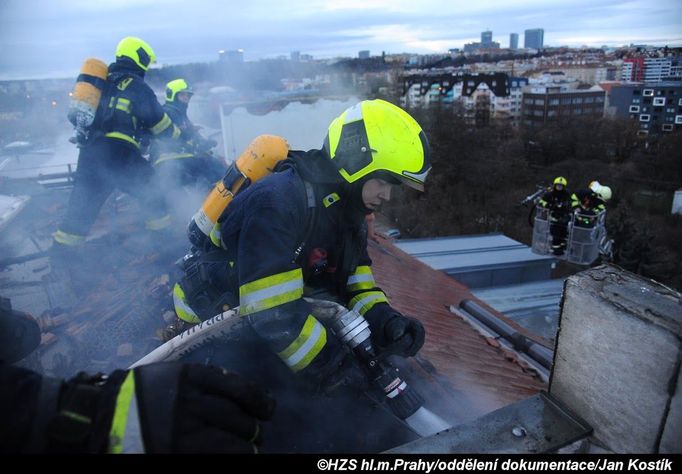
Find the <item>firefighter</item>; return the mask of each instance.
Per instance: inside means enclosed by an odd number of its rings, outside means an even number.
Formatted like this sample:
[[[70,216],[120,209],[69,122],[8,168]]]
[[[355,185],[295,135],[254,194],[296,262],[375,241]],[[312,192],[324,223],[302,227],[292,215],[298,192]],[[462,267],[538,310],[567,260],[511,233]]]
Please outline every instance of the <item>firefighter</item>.
[[[40,344],[40,329],[36,321],[24,313],[12,310],[8,300],[0,298],[0,429],[0,453],[142,453],[255,452],[262,439],[259,423],[271,418],[275,402],[263,389],[238,375],[217,367],[176,363],[156,363],[130,370],[117,370],[107,376],[80,373],[68,381],[43,376],[27,369],[10,365],[31,353]]]
[[[153,91],[144,81],[145,73],[155,60],[154,50],[140,38],[126,37],[120,41],[116,49],[116,61],[109,66],[106,84],[87,141],[81,145],[74,187],[71,193],[66,214],[58,229],[53,235],[55,249],[73,248],[83,242],[107,197],[118,188],[140,199],[146,219],[145,228],[154,231],[160,230],[170,225],[170,217],[167,212],[164,198],[155,184],[153,166],[141,156],[140,141],[145,133],[177,140],[185,139],[158,102]]]
[[[570,195],[567,190],[567,182],[566,178],[559,176],[554,179],[552,188],[543,194],[538,203],[540,207],[548,209],[549,212],[548,217],[550,224],[550,233],[552,237],[552,251],[554,255],[560,256],[564,254],[566,248],[567,228],[570,217]]]
[[[181,142],[166,138],[158,138],[153,141],[151,149],[151,159],[156,170],[164,182],[177,183],[183,186],[196,185],[204,192],[216,183],[224,175],[226,168],[219,160],[213,157],[211,149],[217,145],[216,140],[203,138],[187,116],[187,109],[194,92],[184,79],[176,79],[166,84],[164,110],[173,122],[188,138],[187,142]]]
[[[571,203],[572,209],[575,214],[575,225],[581,227],[592,227],[595,225],[597,216],[606,210],[606,202],[612,198],[612,191],[610,187],[603,185],[596,181],[592,181],[588,188],[578,190],[571,195]]]
[[[415,355],[424,343],[424,329],[419,321],[405,316],[390,306],[385,294],[375,284],[368,255],[366,217],[390,199],[393,186],[403,183],[421,191],[430,168],[429,149],[425,134],[417,122],[399,107],[381,100],[367,100],[350,107],[330,124],[322,149],[289,152],[288,159],[280,163],[274,172],[238,194],[222,215],[207,247],[185,259],[185,274],[173,288],[177,316],[187,323],[197,323],[237,305],[260,341],[276,354],[294,373],[300,373],[304,379],[322,383],[337,370],[343,359],[340,343],[311,313],[311,307],[302,296],[333,299],[364,315],[370,326],[374,346],[385,354]]]

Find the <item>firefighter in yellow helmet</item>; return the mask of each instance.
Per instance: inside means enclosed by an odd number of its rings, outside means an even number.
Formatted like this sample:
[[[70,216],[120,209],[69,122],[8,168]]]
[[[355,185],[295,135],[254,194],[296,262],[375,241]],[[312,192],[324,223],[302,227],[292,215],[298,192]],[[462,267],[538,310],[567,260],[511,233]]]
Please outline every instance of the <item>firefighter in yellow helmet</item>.
[[[185,274],[174,288],[175,312],[185,322],[196,323],[237,305],[260,341],[272,351],[294,372],[321,382],[337,370],[344,355],[340,342],[313,314],[303,295],[335,300],[365,316],[369,324],[374,345],[381,353],[414,356],[424,343],[424,329],[419,321],[404,316],[390,306],[387,297],[375,283],[367,250],[366,216],[390,199],[394,185],[405,184],[422,191],[430,168],[429,149],[425,135],[418,123],[407,113],[393,104],[380,100],[367,100],[350,107],[331,123],[322,150],[290,151],[288,159],[280,163],[275,171],[236,196],[219,220],[219,241],[185,259]]]
[[[571,212],[570,201],[570,195],[567,189],[567,179],[561,176],[559,176],[554,179],[552,187],[550,190],[543,194],[537,205],[549,210],[548,218],[550,223],[550,233],[552,237],[552,248],[553,254],[559,256],[564,254],[567,245],[568,223],[570,219]]]
[[[596,181],[592,181],[587,188],[578,190],[571,195],[571,204],[575,217],[575,225],[582,227],[593,227],[597,220],[597,216],[606,210],[606,202],[611,199],[612,195],[611,188]]]
[[[151,160],[165,187],[179,186],[193,186],[205,192],[225,175],[226,167],[222,160],[213,156],[212,148],[216,146],[216,141],[202,137],[195,125],[190,120],[187,113],[188,107],[194,91],[185,79],[180,78],[171,81],[166,85],[164,110],[173,122],[183,133],[187,138],[187,142],[180,142],[167,138],[158,138],[153,141],[151,148]]]
[[[119,42],[115,52],[116,60],[109,67],[104,91],[86,142],[81,144],[75,183],[70,198],[67,213],[54,235],[54,249],[74,248],[83,242],[105,201],[116,187],[140,199],[146,218],[146,227],[151,230],[159,230],[169,225],[170,221],[163,196],[153,182],[154,173],[151,164],[142,157],[140,151],[140,141],[147,132],[159,137],[169,137],[176,140],[185,139],[158,102],[153,91],[144,81],[145,73],[155,60],[155,53],[145,41],[135,37],[126,37]]]

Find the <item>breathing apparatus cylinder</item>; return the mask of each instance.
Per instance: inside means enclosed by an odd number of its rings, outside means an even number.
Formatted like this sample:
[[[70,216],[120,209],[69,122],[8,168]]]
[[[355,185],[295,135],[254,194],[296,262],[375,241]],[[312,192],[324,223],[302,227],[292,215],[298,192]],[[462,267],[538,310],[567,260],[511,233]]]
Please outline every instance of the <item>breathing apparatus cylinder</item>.
[[[383,392],[389,407],[394,414],[401,419],[406,419],[415,413],[423,404],[423,399],[419,393],[409,385],[400,377],[398,369],[387,362],[381,360],[375,352],[370,339],[371,333],[369,325],[364,316],[353,310],[347,310],[337,312],[329,321],[332,330],[337,337],[347,345],[362,364],[373,384]]]
[[[89,128],[93,124],[107,78],[108,68],[106,64],[100,60],[95,58],[88,58],[84,62],[71,95],[71,100],[67,116],[69,120],[75,127],[74,136],[69,140],[82,146],[87,139]]]
[[[217,182],[204,201],[201,207],[193,216],[188,227],[188,236],[191,243],[198,247],[205,242],[218,219],[237,193],[246,188],[252,183],[261,179],[272,172],[276,164],[286,158],[290,147],[284,138],[272,135],[260,135],[253,140],[236,161],[231,164],[223,178]]]

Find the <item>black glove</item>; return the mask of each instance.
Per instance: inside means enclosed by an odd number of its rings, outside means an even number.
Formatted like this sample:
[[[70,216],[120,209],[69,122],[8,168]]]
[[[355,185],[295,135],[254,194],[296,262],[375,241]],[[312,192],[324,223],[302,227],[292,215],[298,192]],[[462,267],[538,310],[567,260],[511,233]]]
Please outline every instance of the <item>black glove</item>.
[[[394,354],[406,357],[415,355],[423,345],[425,336],[424,328],[418,320],[404,316],[386,303],[376,303],[364,316],[370,325],[372,341],[380,355],[387,355]]]
[[[198,453],[254,453],[262,440],[259,420],[269,420],[276,403],[264,390],[235,374],[217,367],[194,364],[160,363],[137,368],[132,371],[116,371],[107,379],[82,374],[65,384],[59,401],[60,411],[51,421],[48,430],[51,451],[96,452]],[[136,402],[137,418],[132,408]],[[129,390],[134,386],[135,392]]]

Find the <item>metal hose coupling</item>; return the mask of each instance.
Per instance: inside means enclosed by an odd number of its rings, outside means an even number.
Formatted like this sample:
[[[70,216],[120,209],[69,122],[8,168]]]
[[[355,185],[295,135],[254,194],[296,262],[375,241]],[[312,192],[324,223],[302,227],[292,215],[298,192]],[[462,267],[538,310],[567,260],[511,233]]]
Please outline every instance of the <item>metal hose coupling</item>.
[[[313,306],[313,312],[319,319],[323,320],[336,336],[348,346],[364,368],[371,382],[382,391],[389,407],[394,414],[401,419],[406,419],[415,413],[423,404],[423,397],[401,377],[398,369],[388,362],[381,359],[377,354],[371,342],[371,332],[367,320],[356,311],[350,310],[334,302],[315,300],[309,300]]]

